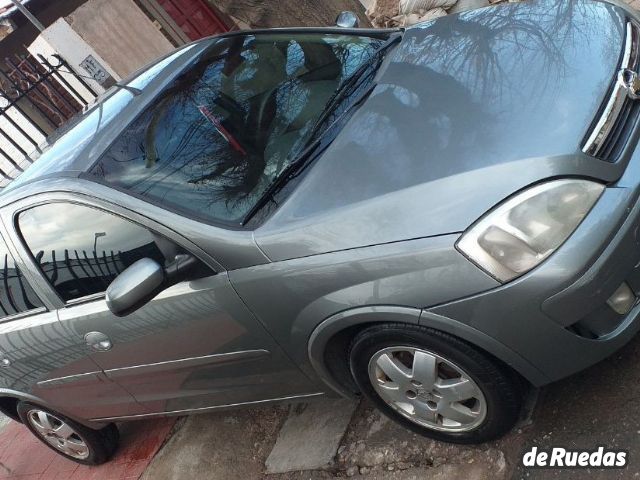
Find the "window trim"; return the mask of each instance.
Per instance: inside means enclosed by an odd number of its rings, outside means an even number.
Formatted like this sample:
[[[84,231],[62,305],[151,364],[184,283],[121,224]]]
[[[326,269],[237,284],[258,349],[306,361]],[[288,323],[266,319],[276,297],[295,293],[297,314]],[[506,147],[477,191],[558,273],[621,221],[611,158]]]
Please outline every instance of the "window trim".
[[[20,259],[19,265],[25,267],[25,276],[29,281],[36,294],[45,305],[48,310],[56,310],[102,300],[106,297],[104,292],[88,295],[64,302],[46,276],[38,266],[20,230],[18,220],[21,213],[34,207],[56,203],[70,203],[89,208],[100,210],[108,214],[114,215],[166,238],[186,250],[212,269],[216,274],[226,271],[218,262],[192,242],[173,230],[156,221],[122,206],[81,193],[65,191],[63,192],[46,192],[23,198],[1,209],[0,214],[3,224],[11,226],[6,231],[15,249],[14,257]]]
[[[87,295],[70,300],[65,303],[65,307],[71,307],[99,300],[105,299],[106,295],[106,289],[105,292],[99,292],[92,294]]]
[[[44,313],[48,313],[50,310],[45,306],[37,307],[37,308],[18,313],[3,317],[0,317],[0,325],[6,323],[23,319],[33,316],[36,316]]]

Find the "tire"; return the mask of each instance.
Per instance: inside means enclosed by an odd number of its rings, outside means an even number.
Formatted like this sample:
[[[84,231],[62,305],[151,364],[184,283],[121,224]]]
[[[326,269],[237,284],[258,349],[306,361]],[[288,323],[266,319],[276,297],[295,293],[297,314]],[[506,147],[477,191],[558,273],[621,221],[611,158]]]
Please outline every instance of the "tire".
[[[120,434],[118,427],[113,423],[111,423],[99,431],[105,438],[107,446],[109,447],[108,458],[111,458],[117,450],[119,444]]]
[[[355,381],[363,394],[387,416],[409,429],[424,436],[446,442],[464,444],[482,443],[502,436],[514,426],[519,417],[522,401],[520,378],[510,369],[484,352],[457,338],[439,331],[409,324],[384,324],[363,330],[351,342],[349,353],[350,368]]]
[[[108,461],[116,451],[119,438],[118,429],[114,424],[110,424],[100,430],[94,430],[84,426],[56,412],[28,402],[19,402],[17,407],[18,415],[26,427],[44,444],[62,456],[77,463],[85,465],[99,465]]]

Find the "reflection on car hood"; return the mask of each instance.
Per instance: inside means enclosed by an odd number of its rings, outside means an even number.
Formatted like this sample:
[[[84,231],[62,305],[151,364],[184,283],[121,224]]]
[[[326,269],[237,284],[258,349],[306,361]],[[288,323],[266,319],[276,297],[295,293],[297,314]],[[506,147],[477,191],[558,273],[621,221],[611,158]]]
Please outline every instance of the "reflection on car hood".
[[[257,242],[273,261],[331,251],[463,231],[481,215],[510,194],[530,184],[553,176],[578,175],[597,177],[610,166],[582,154],[580,148],[618,67],[624,36],[624,11],[608,3],[560,0],[510,4],[447,17],[409,29],[381,73],[378,86],[285,203],[256,233]]]

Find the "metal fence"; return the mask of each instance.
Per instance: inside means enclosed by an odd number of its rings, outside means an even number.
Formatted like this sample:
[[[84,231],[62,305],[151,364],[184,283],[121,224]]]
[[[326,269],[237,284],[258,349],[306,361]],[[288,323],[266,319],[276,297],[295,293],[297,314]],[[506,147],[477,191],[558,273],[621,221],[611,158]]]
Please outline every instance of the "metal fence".
[[[23,171],[41,151],[42,146],[53,132],[62,126],[97,97],[96,93],[58,54],[46,59],[42,54],[36,58],[28,54],[4,59],[4,65],[0,65],[0,186],[4,186]]]

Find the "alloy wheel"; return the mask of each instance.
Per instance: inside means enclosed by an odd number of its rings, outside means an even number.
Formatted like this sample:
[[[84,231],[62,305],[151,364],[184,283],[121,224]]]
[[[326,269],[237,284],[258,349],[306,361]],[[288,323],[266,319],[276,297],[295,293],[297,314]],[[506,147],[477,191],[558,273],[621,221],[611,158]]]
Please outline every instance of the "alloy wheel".
[[[470,431],[479,426],[485,418],[487,409],[485,397],[478,385],[468,374],[452,362],[433,352],[408,346],[387,347],[375,353],[370,359],[368,369],[370,381],[378,394],[389,406],[416,424],[439,431],[454,432]]]
[[[35,409],[28,412],[27,418],[30,424],[45,441],[56,449],[69,456],[76,459],[83,460],[87,459],[90,454],[89,448],[84,440],[74,429],[61,419],[45,411]]]

